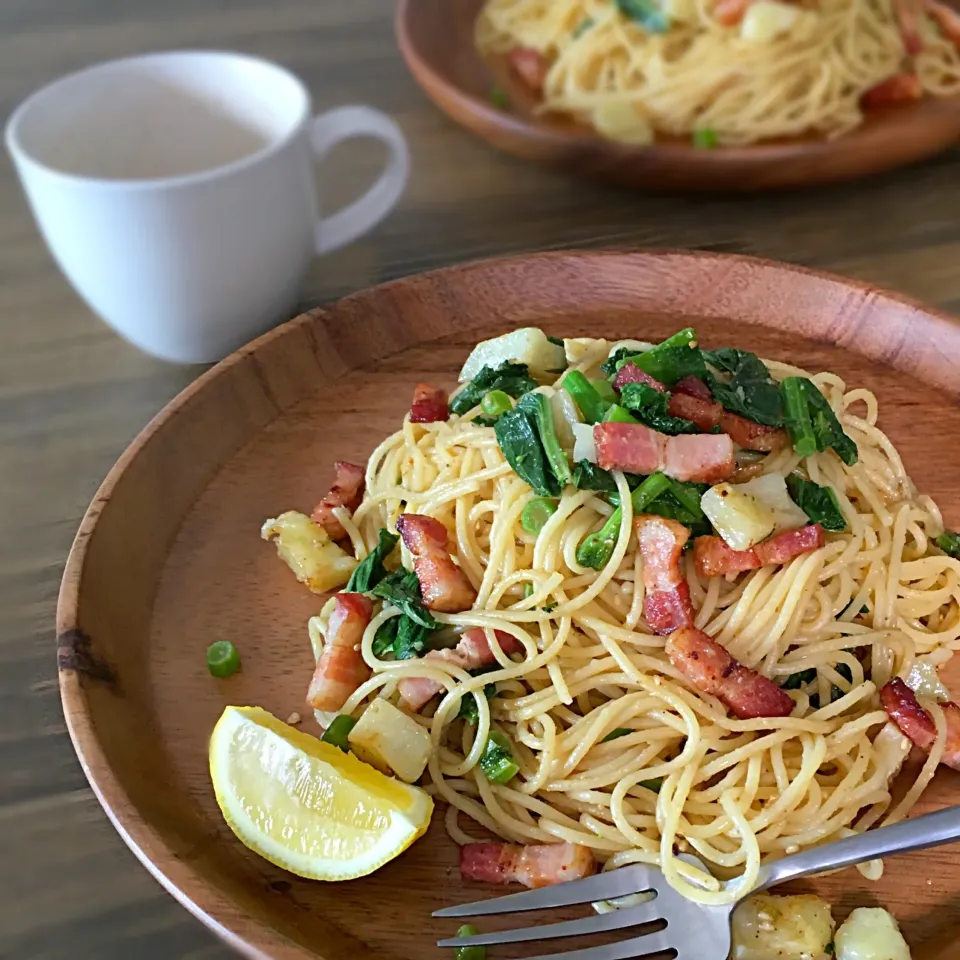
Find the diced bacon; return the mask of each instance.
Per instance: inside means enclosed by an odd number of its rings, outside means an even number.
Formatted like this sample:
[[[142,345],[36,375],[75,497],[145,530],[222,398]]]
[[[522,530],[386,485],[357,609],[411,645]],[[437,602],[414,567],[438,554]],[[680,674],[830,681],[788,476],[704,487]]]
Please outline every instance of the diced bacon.
[[[460,612],[470,608],[476,598],[476,593],[465,573],[453,560],[447,548],[447,532],[442,523],[431,517],[415,514],[402,514],[397,521],[397,529],[414,558],[414,568],[420,584],[423,601],[427,608],[443,612]]]
[[[410,413],[410,421],[414,423],[424,423],[445,421],[449,415],[447,394],[442,390],[434,387],[428,383],[420,382],[415,388]]]
[[[536,888],[591,876],[596,871],[596,861],[590,849],[582,845],[570,843],[523,845],[487,842],[465,844],[460,851],[460,872],[463,879],[489,883],[505,883],[516,882],[528,887]]]
[[[742,20],[747,8],[751,5],[752,0],[721,0],[714,6],[713,13],[715,19],[720,25],[729,27],[738,25]]]
[[[923,15],[923,5],[922,0],[894,0],[894,12],[905,51],[908,56],[915,56],[923,50],[923,42],[920,33],[920,21]]]
[[[867,109],[876,108],[913,101],[921,98],[923,94],[922,84],[917,76],[912,73],[901,73],[889,78],[866,91],[861,98],[861,106]]]
[[[881,705],[903,734],[922,750],[929,753],[936,740],[936,726],[933,719],[921,705],[908,685],[901,678],[894,678],[880,690]],[[940,705],[943,711],[946,724],[945,744],[941,762],[954,769],[960,770],[960,706],[951,701]]]
[[[694,563],[701,577],[713,577],[752,570],[760,567],[761,563],[754,549],[734,550],[720,536],[702,536],[695,539],[693,551]]]
[[[734,442],[744,449],[762,452],[771,452],[779,450],[786,445],[788,438],[786,430],[760,424],[736,414],[724,410],[720,420],[720,427],[723,432],[729,435]]]
[[[482,628],[472,628],[464,633],[456,647],[448,649],[431,651],[423,657],[424,661],[441,661],[448,662],[467,670],[473,670],[497,663],[485,632]],[[405,677],[398,682],[398,692],[406,707],[415,712],[419,710],[430,700],[444,689],[444,684],[429,678],[421,677]],[[495,635],[502,651],[508,656],[524,649],[514,636],[504,631],[496,630]]]
[[[795,704],[789,695],[772,681],[734,659],[723,646],[695,627],[686,626],[669,635],[665,649],[670,661],[696,687],[703,692],[715,696],[740,719],[789,716]]]
[[[614,422],[608,422],[595,425],[593,432],[599,466],[604,469],[616,469],[631,473],[647,475],[661,470],[664,463],[667,437],[643,425]]]
[[[640,424],[609,422],[595,425],[593,432],[598,465],[605,469],[614,469],[645,475],[660,471],[679,480],[715,483],[730,476],[735,468],[732,441],[725,435],[685,435],[668,437]]]
[[[347,535],[346,531],[333,512],[336,507],[344,507],[352,513],[360,504],[364,492],[365,480],[364,469],[358,465],[345,461],[337,461],[334,466],[335,480],[333,485],[325,496],[314,508],[310,518],[322,527],[333,540],[343,540]]]
[[[958,47],[960,47],[960,12],[947,5],[939,0],[924,0],[924,7],[927,13],[939,27],[945,37]]]
[[[818,524],[811,525],[779,533],[746,550],[739,551],[730,548],[722,538],[715,536],[699,536],[694,543],[694,561],[699,574],[705,578],[743,572],[767,565],[780,565],[801,554],[822,547],[825,541],[823,528]]]
[[[678,480],[708,483],[715,483],[730,477],[735,469],[733,444],[731,438],[725,434],[714,435],[708,434],[695,435],[687,434],[667,438],[666,454],[663,470],[665,474]]]
[[[677,381],[672,388],[673,394],[683,394],[691,396],[701,400],[708,401],[712,401],[712,395],[708,386],[702,379],[694,376],[687,376]]]
[[[671,395],[668,405],[668,412],[671,416],[683,418],[691,421],[702,431],[706,433],[720,425],[724,412],[721,405],[711,400],[706,400],[684,393],[675,392]]]
[[[806,552],[810,552],[823,546],[825,542],[824,529],[818,524],[811,524],[800,528],[781,532],[756,545],[754,549],[762,565],[784,564],[794,557]]]
[[[679,565],[684,545],[689,537],[689,530],[677,521],[655,515],[642,514],[635,517],[635,527],[643,563],[642,574],[645,591],[644,602],[644,615],[649,625],[657,634],[662,635],[693,622],[693,613],[689,590]]]
[[[512,70],[530,91],[537,94],[542,93],[549,68],[546,58],[537,50],[524,47],[516,47],[508,53],[507,60]]]
[[[314,709],[331,712],[338,711],[361,684],[370,678],[371,671],[360,653],[360,642],[372,615],[372,602],[360,593],[340,593],[335,596],[336,605],[330,617],[323,650],[308,689],[307,701]]]
[[[640,383],[645,384],[660,392],[667,392],[667,387],[647,373],[634,363],[628,363],[623,365],[617,373],[613,383],[614,390],[621,391],[628,383]]]

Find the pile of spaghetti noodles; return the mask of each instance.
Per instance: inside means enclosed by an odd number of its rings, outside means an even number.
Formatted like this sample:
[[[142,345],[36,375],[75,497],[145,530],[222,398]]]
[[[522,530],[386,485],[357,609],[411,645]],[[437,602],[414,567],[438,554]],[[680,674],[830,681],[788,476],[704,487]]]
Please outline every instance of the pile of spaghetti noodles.
[[[428,767],[429,789],[448,803],[447,830],[461,844],[473,838],[460,813],[500,837],[517,842],[572,842],[590,847],[609,869],[636,861],[659,864],[677,889],[704,903],[736,898],[676,856],[694,852],[718,875],[754,880],[762,860],[905,817],[933,776],[943,748],[936,745],[903,799],[893,803],[890,783],[899,764],[877,736],[889,719],[878,703],[877,689],[918,660],[945,663],[960,642],[960,562],[933,548],[932,539],[944,530],[933,500],[918,493],[893,445],[877,426],[878,402],[868,389],[850,389],[833,373],[812,376],[860,453],[851,467],[830,451],[802,459],[789,447],[766,456],[763,470],[787,475],[799,467],[811,480],[833,488],[848,523],[847,532],[827,535],[826,545],[785,564],[701,580],[689,555],[683,561],[698,626],[740,661],[779,683],[808,670],[806,682],[792,691],[798,705],[791,716],[740,721],[682,677],[643,620],[642,562],[631,523],[631,499],[625,474],[613,471],[624,516],[608,563],[598,571],[577,563],[577,546],[613,512],[606,494],[568,486],[538,535],[523,529],[520,513],[535,494],[506,461],[492,429],[463,416],[425,425],[406,422],[369,457],[363,503],[343,520],[359,558],[373,550],[381,527],[393,528],[402,512],[426,514],[442,520],[456,544],[456,559],[479,592],[472,610],[435,616],[450,628],[481,627],[507,631],[523,645],[523,659],[498,655],[494,671],[475,676],[445,660],[380,660],[371,649],[377,629],[398,610],[388,607],[376,614],[363,635],[362,654],[375,671],[342,708],[357,715],[376,696],[394,699],[400,678],[428,676],[444,683],[443,697],[416,718],[430,729],[434,751]],[[490,782],[477,765],[492,728],[510,737],[521,772],[506,785]],[[566,341],[570,368],[596,378],[613,345],[603,340]],[[476,723],[457,718],[462,698],[475,696]],[[804,373],[787,364],[766,362],[774,380]],[[936,703],[923,699],[942,735],[945,723]],[[497,695],[488,701],[482,689],[492,681]]]
[[[644,143],[654,132],[684,136],[705,132],[713,143],[733,145],[813,133],[830,138],[844,134],[863,122],[863,96],[876,89],[877,104],[924,95],[949,96],[960,92],[960,17],[938,0],[813,0],[791,3],[750,0],[487,0],[477,24],[477,44],[484,55],[500,55],[521,49],[543,57],[542,109],[574,116],[614,139]],[[894,91],[882,86],[894,77]]]

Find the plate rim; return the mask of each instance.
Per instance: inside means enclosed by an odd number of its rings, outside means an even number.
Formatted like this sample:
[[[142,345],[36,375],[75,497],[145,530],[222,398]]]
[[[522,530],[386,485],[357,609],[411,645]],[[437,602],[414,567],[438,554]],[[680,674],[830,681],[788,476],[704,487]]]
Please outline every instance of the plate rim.
[[[702,250],[609,248],[598,250],[569,249],[504,255],[456,263],[382,282],[297,315],[267,331],[200,374],[162,407],[134,437],[104,478],[83,515],[64,566],[56,607],[57,669],[62,708],[73,748],[93,794],[125,844],[160,885],[197,919],[239,953],[254,960],[317,960],[318,954],[297,945],[274,928],[236,912],[233,901],[177,855],[134,804],[115,773],[97,735],[81,676],[91,672],[91,664],[84,659],[83,637],[78,628],[81,582],[89,541],[114,490],[147,443],[213,382],[227,375],[238,365],[251,360],[272,343],[329,316],[331,311],[418,281],[477,270],[508,269],[530,261],[577,259],[625,258],[641,262],[678,258],[686,261],[719,262],[795,275],[822,283],[832,284],[917,312],[925,323],[960,325],[960,318],[920,300],[867,282],[824,271],[766,258]],[[871,358],[885,366],[894,367],[889,359]],[[818,338],[808,333],[796,334],[815,342]],[[834,347],[848,349],[834,340]]]

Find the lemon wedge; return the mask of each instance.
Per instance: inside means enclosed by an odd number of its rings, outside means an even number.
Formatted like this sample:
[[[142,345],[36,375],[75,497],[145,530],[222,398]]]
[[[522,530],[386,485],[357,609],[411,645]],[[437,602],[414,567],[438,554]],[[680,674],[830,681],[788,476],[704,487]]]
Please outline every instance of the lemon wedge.
[[[246,846],[276,865],[302,877],[330,881],[366,876],[407,849],[428,827],[434,803],[423,789],[394,780],[353,756],[289,726],[261,708],[227,706],[210,737],[209,756],[211,776],[217,800],[227,824]]]

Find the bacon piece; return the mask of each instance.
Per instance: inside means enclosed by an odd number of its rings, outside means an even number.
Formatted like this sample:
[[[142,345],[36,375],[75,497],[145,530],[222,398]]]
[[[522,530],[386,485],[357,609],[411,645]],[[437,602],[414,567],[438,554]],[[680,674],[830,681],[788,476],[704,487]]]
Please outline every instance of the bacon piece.
[[[511,69],[531,92],[541,95],[549,69],[549,65],[545,57],[538,51],[532,48],[522,47],[516,47],[507,54],[507,60]]]
[[[937,24],[946,38],[960,48],[960,12],[947,5],[939,0],[923,0],[923,6],[927,13]]]
[[[311,519],[320,525],[334,541],[341,540],[347,536],[346,531],[332,511],[338,507],[344,507],[352,513],[359,505],[362,499],[365,483],[364,468],[346,461],[337,461],[334,466],[335,480],[333,485],[325,496],[314,508],[311,514]]]
[[[734,659],[723,646],[695,627],[687,626],[672,633],[667,640],[665,650],[673,665],[684,674],[693,685],[703,692],[715,696],[740,719],[754,719],[764,717],[784,717],[790,715],[795,704],[789,695],[772,681]]]
[[[732,441],[725,435],[685,435],[668,437],[640,424],[609,422],[595,425],[593,432],[598,464],[604,469],[616,469],[631,473],[648,474],[661,471],[674,478],[685,481],[716,482],[730,476],[735,468]]]
[[[535,888],[590,876],[596,871],[596,861],[590,849],[582,845],[570,843],[519,845],[491,842],[466,844],[460,848],[460,872],[463,879],[489,883],[503,883],[518,882],[528,887]]]
[[[915,56],[923,50],[923,42],[920,33],[920,21],[923,15],[923,5],[922,0],[894,0],[894,12],[905,50],[908,56]]]
[[[756,545],[754,549],[762,565],[784,564],[794,557],[806,552],[810,552],[823,546],[825,542],[824,530],[820,524],[811,524],[803,527],[781,532]]]
[[[924,751],[929,753],[936,740],[936,726],[932,718],[920,704],[911,688],[901,678],[894,678],[880,690],[881,705],[903,734]],[[956,770],[960,770],[960,707],[953,701],[941,704],[946,724],[946,740],[941,762]]]
[[[667,392],[667,387],[647,373],[634,363],[628,363],[623,365],[617,373],[613,383],[614,390],[621,391],[628,383],[643,383],[660,392]]]
[[[410,413],[410,421],[414,423],[424,423],[445,421],[449,415],[447,394],[442,390],[424,382],[420,382],[415,388]]]
[[[683,394],[691,396],[704,401],[712,401],[712,395],[708,386],[702,379],[691,375],[682,378],[674,384],[672,390],[674,394]]]
[[[665,474],[678,480],[709,483],[715,483],[730,477],[735,469],[733,444],[731,438],[725,434],[714,435],[708,434],[687,434],[669,437],[666,444],[666,454],[663,470]]]
[[[689,530],[677,521],[655,515],[642,514],[635,517],[635,528],[643,561],[642,576],[645,589],[644,614],[649,626],[660,636],[693,622],[693,613],[688,585],[679,566],[684,545],[689,537]]]
[[[824,530],[818,523],[779,533],[746,550],[733,550],[722,538],[715,536],[699,536],[694,543],[694,560],[699,574],[705,578],[743,572],[764,566],[784,564],[794,557],[821,547],[825,541]]]
[[[476,598],[476,593],[465,573],[453,560],[447,548],[447,530],[440,521],[424,515],[404,514],[398,518],[396,525],[405,545],[414,556],[414,568],[420,584],[423,601],[427,608],[443,612],[460,612],[470,608]]]
[[[913,101],[921,98],[923,94],[922,84],[917,76],[912,73],[902,73],[893,76],[866,91],[861,98],[861,106],[866,109],[876,108]]]
[[[472,628],[464,633],[455,648],[431,651],[423,657],[424,661],[445,661],[467,670],[472,670],[496,663],[496,659],[483,628]],[[398,692],[406,707],[415,712],[419,710],[438,693],[445,689],[442,683],[426,677],[405,677],[398,682]],[[513,635],[497,629],[495,635],[502,651],[508,656],[524,649]]]
[[[788,437],[785,430],[757,423],[744,417],[723,410],[719,424],[724,433],[728,434],[734,442],[744,449],[763,452],[770,452],[779,450],[787,443]]]
[[[765,469],[765,465],[763,461],[759,462],[738,463],[735,471],[730,481],[735,484],[739,483],[743,483],[756,478],[764,474]]]
[[[372,602],[360,593],[340,593],[335,596],[336,605],[330,617],[324,646],[308,689],[307,698],[309,705],[318,710],[331,712],[340,710],[357,688],[370,677],[371,670],[364,660],[360,651],[360,644],[364,631],[372,616]]]
[[[706,400],[684,393],[674,392],[670,398],[667,410],[671,416],[684,418],[691,421],[702,431],[706,433],[720,425],[724,412],[721,405],[711,400]]]

